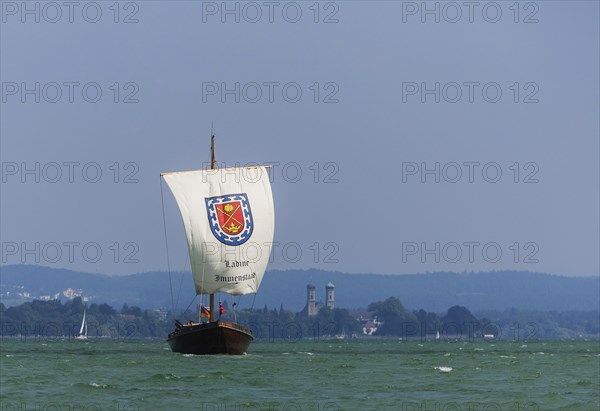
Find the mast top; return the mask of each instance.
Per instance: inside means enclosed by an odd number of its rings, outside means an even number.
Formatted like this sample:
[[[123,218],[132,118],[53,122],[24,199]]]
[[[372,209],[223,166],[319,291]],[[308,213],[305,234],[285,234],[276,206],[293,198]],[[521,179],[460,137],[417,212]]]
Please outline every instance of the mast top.
[[[213,170],[217,168],[216,166],[215,149],[215,138],[214,134],[210,133],[212,134],[211,139],[211,169],[213,169]]]

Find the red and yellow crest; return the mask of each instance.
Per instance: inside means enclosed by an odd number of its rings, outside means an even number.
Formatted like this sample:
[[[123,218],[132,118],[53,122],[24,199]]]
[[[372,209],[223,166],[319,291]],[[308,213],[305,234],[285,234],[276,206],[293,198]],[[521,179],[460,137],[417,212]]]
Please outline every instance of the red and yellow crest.
[[[229,245],[240,245],[246,242],[252,234],[253,228],[253,220],[247,195],[244,193],[207,198],[206,201],[207,212],[210,224],[211,230],[216,238],[223,243]]]
[[[237,235],[244,229],[244,217],[242,211],[242,206],[241,201],[235,201],[215,205],[220,226],[224,232],[230,235]]]

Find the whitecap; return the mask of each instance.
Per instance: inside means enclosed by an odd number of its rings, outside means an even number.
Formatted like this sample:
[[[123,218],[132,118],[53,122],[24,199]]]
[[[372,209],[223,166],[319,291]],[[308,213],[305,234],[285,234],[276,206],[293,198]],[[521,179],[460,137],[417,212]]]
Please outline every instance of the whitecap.
[[[440,366],[438,367],[434,367],[435,370],[437,370],[441,372],[448,373],[452,371],[454,369],[451,367]]]

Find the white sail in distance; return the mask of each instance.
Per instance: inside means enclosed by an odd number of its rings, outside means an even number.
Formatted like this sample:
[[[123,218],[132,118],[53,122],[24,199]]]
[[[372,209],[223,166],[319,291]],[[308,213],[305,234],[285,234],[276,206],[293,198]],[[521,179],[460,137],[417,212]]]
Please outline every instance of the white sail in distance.
[[[85,335],[87,336],[87,330],[86,315],[86,311],[84,308],[84,313],[80,329],[79,334],[80,335]],[[84,334],[84,330],[85,330],[85,334]]]
[[[257,292],[265,272],[271,251],[274,231],[274,209],[271,189],[267,167],[255,167],[228,168],[165,173],[161,174],[176,199],[183,221],[188,243],[188,248],[194,281],[197,294],[212,294],[218,292],[240,295]]]
[[[83,320],[81,320],[81,328],[79,330],[79,335],[83,335],[83,331],[85,327],[85,311],[87,310],[83,310]]]

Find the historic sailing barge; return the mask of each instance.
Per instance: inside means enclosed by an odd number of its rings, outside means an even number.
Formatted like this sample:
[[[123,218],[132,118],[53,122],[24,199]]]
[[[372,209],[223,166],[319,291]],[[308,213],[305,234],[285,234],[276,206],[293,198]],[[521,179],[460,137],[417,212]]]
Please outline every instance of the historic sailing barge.
[[[272,243],[274,230],[274,210],[270,182],[266,167],[217,168],[215,158],[215,137],[211,138],[211,169],[165,173],[161,174],[176,199],[184,224],[196,294],[210,296],[209,322],[176,322],[176,329],[169,334],[167,339],[172,351],[187,354],[243,354],[253,339],[251,329],[239,324],[220,320],[215,320],[215,293],[225,293],[233,295],[257,293],[268,263],[270,247],[264,247]],[[250,246],[259,247],[260,253],[247,253],[244,248]]]

